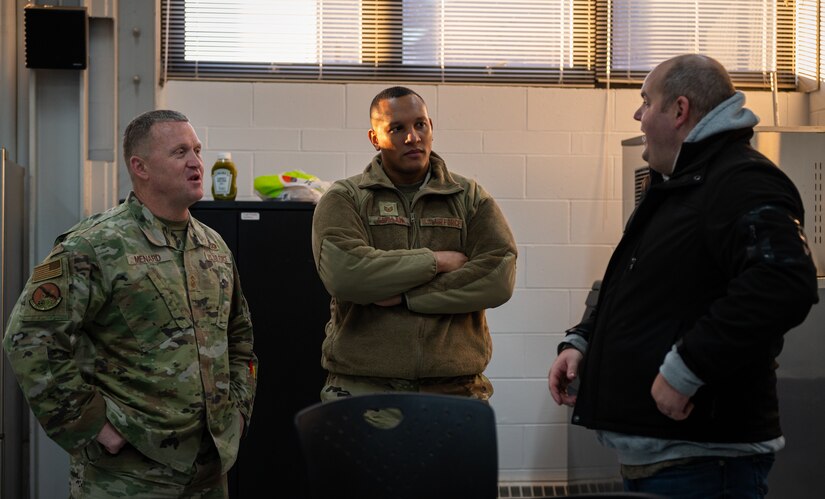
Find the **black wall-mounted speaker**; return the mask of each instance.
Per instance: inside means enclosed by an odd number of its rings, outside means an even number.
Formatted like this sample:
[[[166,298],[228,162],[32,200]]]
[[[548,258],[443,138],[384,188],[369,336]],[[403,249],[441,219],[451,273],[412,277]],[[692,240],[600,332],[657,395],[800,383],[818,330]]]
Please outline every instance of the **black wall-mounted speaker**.
[[[26,68],[39,69],[86,69],[88,64],[88,54],[89,36],[87,11],[85,7],[28,6],[24,10]]]

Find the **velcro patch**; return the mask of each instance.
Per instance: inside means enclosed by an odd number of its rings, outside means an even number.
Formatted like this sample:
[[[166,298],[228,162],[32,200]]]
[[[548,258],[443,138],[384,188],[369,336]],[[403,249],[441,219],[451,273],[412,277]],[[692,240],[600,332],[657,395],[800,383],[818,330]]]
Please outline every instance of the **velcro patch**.
[[[47,311],[55,308],[59,305],[63,298],[60,288],[54,283],[48,282],[38,286],[32,293],[29,303],[33,309],[40,311]]]
[[[380,201],[379,204],[379,208],[380,216],[384,217],[385,216],[398,216],[399,214],[397,207],[397,203],[393,202],[388,202]]]
[[[33,283],[55,278],[61,276],[63,272],[61,260],[56,260],[44,263],[35,267],[31,279]]]
[[[162,255],[158,254],[145,254],[141,255],[128,255],[127,260],[130,265],[143,264],[150,264],[159,263],[163,261]]]
[[[460,229],[463,227],[463,220],[459,218],[431,217],[429,218],[420,218],[420,226],[443,227],[448,227]]]
[[[408,217],[396,216],[369,216],[369,225],[398,225],[409,226],[410,224]]]
[[[229,255],[225,254],[221,254],[212,252],[205,252],[206,259],[212,262],[225,263],[229,264]]]

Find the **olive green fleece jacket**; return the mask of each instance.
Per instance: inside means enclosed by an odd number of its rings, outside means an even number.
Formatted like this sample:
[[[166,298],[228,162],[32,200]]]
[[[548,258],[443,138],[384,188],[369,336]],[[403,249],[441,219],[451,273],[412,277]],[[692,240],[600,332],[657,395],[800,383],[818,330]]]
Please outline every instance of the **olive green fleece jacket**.
[[[322,366],[332,373],[410,379],[478,374],[484,371],[491,357],[492,343],[484,311],[509,301],[514,288],[517,248],[507,222],[493,198],[474,180],[449,173],[442,158],[432,152],[428,178],[410,202],[392,183],[383,171],[379,153],[363,173],[335,183],[319,202],[314,214],[312,240],[314,258],[321,279],[332,297],[331,315],[322,349]],[[469,258],[463,267],[451,272],[437,274],[434,251],[460,251]],[[373,303],[400,294],[404,296],[401,306],[383,307]]]

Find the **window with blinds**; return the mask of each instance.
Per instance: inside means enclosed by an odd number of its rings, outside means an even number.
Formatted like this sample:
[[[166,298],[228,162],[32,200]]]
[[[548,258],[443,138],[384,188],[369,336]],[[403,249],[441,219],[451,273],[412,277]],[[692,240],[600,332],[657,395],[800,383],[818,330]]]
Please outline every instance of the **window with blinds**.
[[[162,0],[162,39],[163,71],[167,78],[221,78],[341,80],[395,80],[441,82],[490,82],[586,85],[593,83],[591,18],[595,0],[264,0]]]
[[[714,57],[727,68],[738,87],[771,88],[773,84],[782,89],[795,88],[796,81],[794,61],[795,39],[794,1],[781,0],[637,0],[599,1],[597,20],[599,36],[597,61],[599,81],[605,82],[641,84],[646,74],[662,60],[682,53],[702,53]]]
[[[820,0],[797,0],[796,25],[797,40],[796,61],[796,71],[798,78],[798,89],[805,91],[818,90],[821,80],[825,74],[825,61],[821,56],[821,48],[825,43],[825,4]]]
[[[638,85],[655,65],[671,56],[696,51],[715,57],[728,68],[738,87],[795,89],[798,73],[821,64],[817,40],[810,41],[810,27],[802,28],[803,11],[819,10],[819,0],[322,0],[162,0],[162,78],[286,80],[464,82],[581,86]],[[811,44],[804,56],[805,39]]]

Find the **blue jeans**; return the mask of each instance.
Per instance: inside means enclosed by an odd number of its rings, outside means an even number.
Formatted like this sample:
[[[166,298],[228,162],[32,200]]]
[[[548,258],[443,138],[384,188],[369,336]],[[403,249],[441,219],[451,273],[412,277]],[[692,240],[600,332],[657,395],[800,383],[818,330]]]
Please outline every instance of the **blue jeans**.
[[[737,457],[711,457],[684,465],[667,468],[648,478],[624,480],[625,491],[641,492],[661,495],[671,499],[762,499],[768,494],[767,478],[774,461],[774,453]]]

